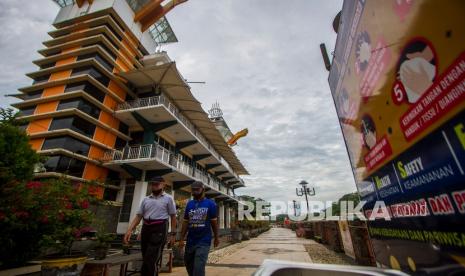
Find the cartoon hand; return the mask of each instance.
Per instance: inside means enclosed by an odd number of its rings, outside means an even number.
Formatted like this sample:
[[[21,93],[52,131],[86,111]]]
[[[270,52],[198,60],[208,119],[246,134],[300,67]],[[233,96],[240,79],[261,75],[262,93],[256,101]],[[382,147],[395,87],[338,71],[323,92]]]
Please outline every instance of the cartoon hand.
[[[426,91],[432,84],[432,80],[429,78],[428,74],[423,67],[419,67],[420,71],[418,72],[415,71],[408,68],[406,68],[403,75],[403,79],[402,81],[404,85],[405,86],[409,88],[415,93],[419,95],[420,95]]]

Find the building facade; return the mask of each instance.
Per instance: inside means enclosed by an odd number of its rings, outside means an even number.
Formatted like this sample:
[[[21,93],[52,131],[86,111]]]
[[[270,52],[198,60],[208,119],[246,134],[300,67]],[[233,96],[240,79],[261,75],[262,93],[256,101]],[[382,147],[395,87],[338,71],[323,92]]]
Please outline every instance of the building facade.
[[[204,183],[207,188],[206,195],[218,202],[221,228],[228,228],[236,212],[238,201],[233,189],[245,186],[239,175],[249,174],[193,95],[188,84],[166,52],[157,51],[159,44],[178,41],[164,15],[182,1],[173,0],[163,5],[161,0],[54,0],[61,8],[53,24],[56,30],[49,32],[51,39],[44,42],[45,48],[38,51],[43,57],[32,62],[40,68],[36,71],[26,75],[33,79],[32,85],[18,89],[22,93],[15,95],[23,101],[12,105],[20,110],[22,119],[26,122],[23,127],[29,136],[32,147],[47,158],[42,167],[37,169],[35,178],[65,177],[80,183],[90,183],[91,193],[119,208],[117,223],[115,218],[114,229],[119,233],[125,232],[141,201],[150,191],[146,181],[155,176],[161,176],[168,182],[167,191],[180,201],[190,197],[189,184],[196,180]]]

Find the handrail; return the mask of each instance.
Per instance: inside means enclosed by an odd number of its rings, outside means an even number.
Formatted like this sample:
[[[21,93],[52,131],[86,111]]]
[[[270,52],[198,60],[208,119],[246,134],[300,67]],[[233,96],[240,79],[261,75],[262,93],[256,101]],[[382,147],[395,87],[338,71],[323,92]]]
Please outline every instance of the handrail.
[[[187,162],[182,159],[182,155],[173,152],[156,143],[151,144],[147,144],[127,146],[121,149],[114,149],[105,151],[102,161],[106,162],[115,161],[145,159],[155,159],[176,168],[180,172],[197,180],[219,191],[231,196],[230,192],[225,185],[215,179],[209,174],[195,168]]]
[[[162,95],[156,96],[141,98],[124,102],[117,105],[116,111],[145,107],[161,105],[165,106],[185,127],[190,130],[193,135],[201,142],[204,144],[204,145],[221,163],[223,165],[238,179],[240,179],[238,175],[233,171],[231,167],[221,156],[213,147],[207,140],[197,129],[179,110],[176,106],[169,101],[169,99]]]

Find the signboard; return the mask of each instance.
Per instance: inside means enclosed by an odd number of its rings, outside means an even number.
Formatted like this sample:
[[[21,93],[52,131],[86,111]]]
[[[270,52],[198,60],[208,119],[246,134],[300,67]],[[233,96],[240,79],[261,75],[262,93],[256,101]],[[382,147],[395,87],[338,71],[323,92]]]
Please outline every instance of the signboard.
[[[465,1],[456,0],[446,1],[422,0],[371,1],[352,0],[344,2],[334,56],[329,77],[329,82],[359,193],[365,204],[365,213],[369,214],[377,201],[384,201],[391,220],[377,219],[368,223],[369,230],[377,261],[380,266],[400,269],[410,273],[443,275],[450,272],[465,273],[465,36]]]

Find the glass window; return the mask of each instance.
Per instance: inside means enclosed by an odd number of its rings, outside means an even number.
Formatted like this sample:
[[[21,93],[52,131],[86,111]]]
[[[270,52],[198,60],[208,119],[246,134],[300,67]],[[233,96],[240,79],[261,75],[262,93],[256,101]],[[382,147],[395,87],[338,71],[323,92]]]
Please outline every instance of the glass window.
[[[114,148],[118,149],[123,148],[125,147],[126,143],[126,141],[125,140],[118,137],[117,137]]]
[[[122,222],[129,222],[130,215],[134,192],[135,184],[130,184],[126,183],[124,194],[123,205],[121,208],[120,218],[119,221]]]
[[[56,62],[50,62],[52,63],[48,63],[40,65],[40,69],[42,70],[43,69],[50,68],[55,66]]]
[[[85,81],[86,82],[79,82],[66,85],[65,92],[65,93],[70,92],[79,91],[83,91],[87,93],[99,101],[103,103],[104,98],[106,94],[89,82]]]
[[[27,128],[29,124],[29,122],[25,121],[24,122],[20,122],[17,126],[21,129],[25,131]]]
[[[71,75],[72,76],[87,74],[91,76],[105,86],[109,85],[110,79],[102,73],[97,69],[92,66],[83,66],[85,67],[81,67],[73,69]]]
[[[129,127],[125,124],[122,122],[121,123],[120,121],[118,130],[122,133],[127,134],[125,135],[129,135]]]
[[[106,38],[108,42],[111,42],[109,43],[118,50],[119,50],[119,48],[117,44],[107,35],[109,34],[103,33],[102,33],[105,38]],[[112,33],[114,34],[118,37],[119,35],[115,32]]]
[[[133,138],[129,141],[129,145],[138,145],[143,143],[143,131],[140,131],[136,132],[132,132],[130,133],[130,137]]]
[[[73,99],[69,99],[60,101],[57,110],[69,109],[70,108],[76,108],[93,117],[97,119],[98,119],[100,113],[100,109],[93,104],[86,100],[82,98],[75,98]]]
[[[20,115],[23,116],[28,116],[33,114],[35,110],[36,106],[31,106],[33,107],[28,107],[21,109],[20,110]]]
[[[110,64],[107,60],[97,53],[91,53],[89,54],[81,55],[77,58],[77,62],[78,61],[86,59],[93,59],[97,60],[98,63],[105,67],[108,71],[112,72],[114,67]]]
[[[64,173],[72,176],[81,177],[85,166],[85,162],[72,158],[66,156],[58,155],[53,155],[55,156],[50,156],[44,164],[44,166],[47,172],[53,172]]]
[[[45,139],[44,143],[42,147],[42,150],[53,149],[63,149],[71,151],[71,152],[85,156],[87,156],[90,149],[90,145],[86,143],[72,137],[68,136],[60,136],[62,137],[57,137],[49,138]]]
[[[95,125],[79,117],[63,117],[61,118],[54,118],[50,126],[49,130],[67,129],[71,129],[84,135],[92,138],[95,131]]]
[[[24,100],[29,100],[39,98],[41,97],[42,93],[43,90],[40,90],[36,91],[29,92],[24,96]]]
[[[64,93],[68,92],[83,91],[85,90],[86,84],[89,82],[74,82],[76,83],[71,83],[66,85]]]
[[[58,48],[50,51],[49,49],[50,52],[46,54],[47,57],[55,55],[60,54],[62,50]]]
[[[100,109],[93,104],[88,101],[84,99],[81,99],[79,106],[79,109],[85,113],[97,119],[99,118],[100,113]]]
[[[66,100],[61,100],[58,105],[57,110],[61,110],[73,108],[78,108],[80,103],[80,99],[68,99]]]
[[[107,47],[103,42],[99,42],[95,44],[103,48],[103,50],[107,52],[115,61],[117,57],[117,56],[114,52]]]
[[[119,34],[109,23],[102,24],[105,26],[108,28],[109,28],[109,29],[118,39],[120,42],[122,39],[122,38]]]
[[[33,78],[33,84],[38,84],[47,82],[49,80],[50,74],[46,75]]]
[[[105,200],[112,201],[116,201],[117,196],[118,192],[118,190],[107,188],[105,188],[103,198]]]

